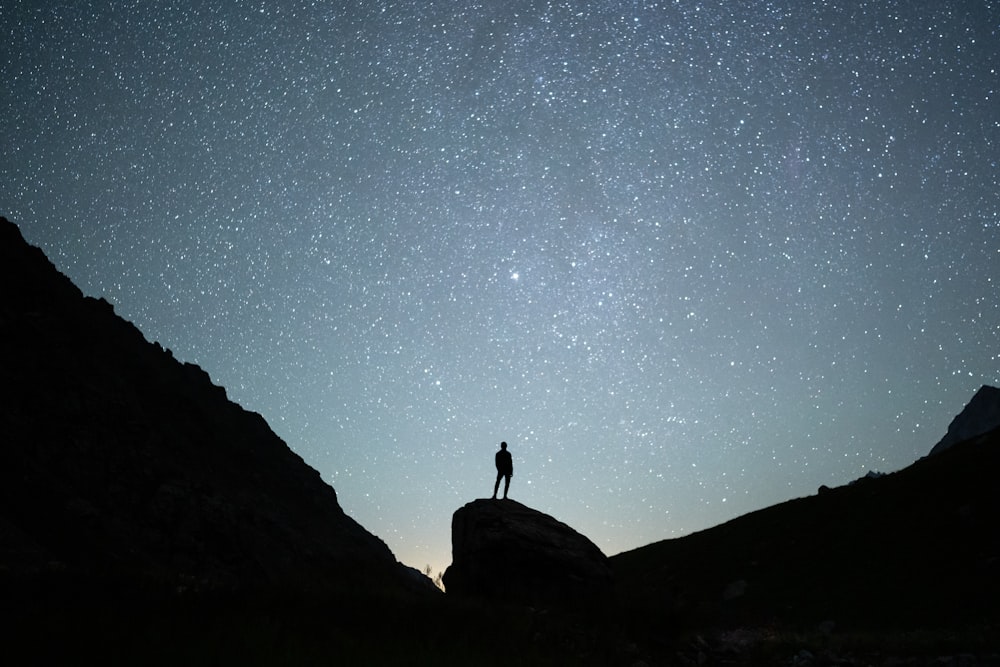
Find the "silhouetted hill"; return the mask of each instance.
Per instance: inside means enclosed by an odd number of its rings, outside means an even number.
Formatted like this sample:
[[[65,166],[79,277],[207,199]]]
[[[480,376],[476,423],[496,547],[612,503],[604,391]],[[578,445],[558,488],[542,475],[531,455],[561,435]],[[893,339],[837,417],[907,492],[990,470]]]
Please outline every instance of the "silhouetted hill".
[[[996,493],[1000,432],[995,429],[897,472],[767,508],[702,532],[614,556],[577,568],[570,552],[591,553],[589,540],[516,503],[472,502],[460,526],[464,574],[510,544],[534,544],[526,585],[547,585],[549,575],[616,591],[598,604],[559,605],[477,595],[421,595],[429,581],[398,563],[385,545],[342,512],[334,491],[273,433],[262,417],[233,404],[199,367],[182,363],[115,314],[111,305],[85,296],[11,225],[0,217],[0,526],[0,641],[18,664],[361,664],[552,665],[825,664],[850,665],[997,664],[1000,493]],[[780,634],[782,629],[816,628],[821,623],[824,635]],[[944,640],[945,657],[922,639]],[[910,631],[945,628],[946,635]]]
[[[831,627],[873,630],[994,626],[1000,621],[1000,531],[1000,499],[995,482],[1000,468],[1000,429],[921,460],[899,472],[854,483],[751,513],[716,527],[676,539],[656,543],[610,558],[624,599],[643,611],[680,625],[770,625],[800,628]]]
[[[85,297],[39,250],[26,244],[15,225],[0,218],[0,368],[4,369],[0,413],[3,431],[0,452],[0,578],[7,580],[92,577],[181,590],[273,590],[317,593],[348,589],[404,590],[418,580],[395,560],[386,545],[343,513],[334,491],[274,434],[260,415],[243,410],[197,366],[180,363],[158,344],[148,343],[136,327],[116,316],[110,303]]]

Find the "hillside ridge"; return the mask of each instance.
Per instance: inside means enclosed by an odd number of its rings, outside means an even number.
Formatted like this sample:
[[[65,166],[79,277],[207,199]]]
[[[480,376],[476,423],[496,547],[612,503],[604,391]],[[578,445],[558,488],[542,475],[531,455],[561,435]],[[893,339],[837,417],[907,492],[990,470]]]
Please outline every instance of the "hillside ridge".
[[[1000,519],[1000,500],[994,490],[1000,463],[1000,429],[994,429],[931,457],[926,457],[901,470],[771,506],[680,538],[661,541],[610,557],[623,596],[656,613],[666,614],[680,623],[703,622],[734,624],[763,619],[802,627],[832,621],[844,626],[941,627],[1000,620],[994,601],[1000,592],[1000,538],[994,529]]]
[[[262,416],[239,407],[196,365],[177,361],[169,350],[148,341],[134,325],[117,316],[108,301],[86,297],[36,248],[27,244],[14,224],[0,217],[0,325],[5,343],[0,350],[0,365],[6,374],[0,411],[6,428],[0,454],[0,574],[8,577],[64,575],[129,578],[185,588],[239,590],[270,587],[285,590],[316,591],[363,587],[405,589],[413,583],[412,571],[400,565],[384,543],[342,512],[335,491],[272,431]]]

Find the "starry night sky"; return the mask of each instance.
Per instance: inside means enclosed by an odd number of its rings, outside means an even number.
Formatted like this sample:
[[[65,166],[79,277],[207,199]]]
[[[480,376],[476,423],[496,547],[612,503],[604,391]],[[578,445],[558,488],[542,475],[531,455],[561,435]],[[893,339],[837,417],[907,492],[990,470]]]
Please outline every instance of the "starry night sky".
[[[233,400],[264,416],[276,432],[336,489],[343,508],[410,565],[441,571],[450,561],[450,519],[455,508],[492,492],[494,451],[506,439],[515,460],[511,497],[563,520],[611,554],[708,527],[749,511],[856,479],[870,470],[895,471],[926,454],[981,384],[1000,384],[1000,3],[983,1],[567,2],[15,2],[0,7],[3,94],[0,98],[0,210],[87,294],[106,297],[148,337],[205,369]]]

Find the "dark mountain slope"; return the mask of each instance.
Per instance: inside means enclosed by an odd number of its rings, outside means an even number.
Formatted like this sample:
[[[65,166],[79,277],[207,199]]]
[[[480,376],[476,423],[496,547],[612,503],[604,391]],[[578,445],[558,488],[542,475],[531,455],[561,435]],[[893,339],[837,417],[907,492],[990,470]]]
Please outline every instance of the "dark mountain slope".
[[[996,430],[889,475],[848,485],[751,513],[714,528],[677,539],[656,543],[610,558],[623,596],[651,618],[670,619],[677,624],[762,625],[810,628],[828,620],[843,628],[888,629],[966,627],[1000,622],[1000,530],[1000,498],[995,481],[1000,467],[1000,430]]]
[[[116,316],[108,302],[87,298],[7,221],[0,218],[0,367],[4,372],[0,400],[0,575],[11,580],[52,575],[104,578],[200,590],[272,589],[317,592],[350,588],[403,590],[413,575],[397,563],[387,546],[343,513],[333,490],[274,434],[260,415],[242,410],[197,366],[180,363],[157,344],[149,344],[134,326]]]

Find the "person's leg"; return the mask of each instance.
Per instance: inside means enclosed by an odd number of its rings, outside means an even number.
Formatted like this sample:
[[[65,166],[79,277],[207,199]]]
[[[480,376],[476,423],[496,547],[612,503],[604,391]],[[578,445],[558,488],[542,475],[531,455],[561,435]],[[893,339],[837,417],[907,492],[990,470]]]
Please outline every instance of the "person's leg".
[[[499,485],[501,480],[502,474],[498,472],[494,487],[493,498],[494,499],[496,498],[499,487]]]
[[[505,484],[504,489],[504,493],[503,498],[506,499],[507,497],[509,487],[510,483],[511,477],[510,475],[504,475]]]

